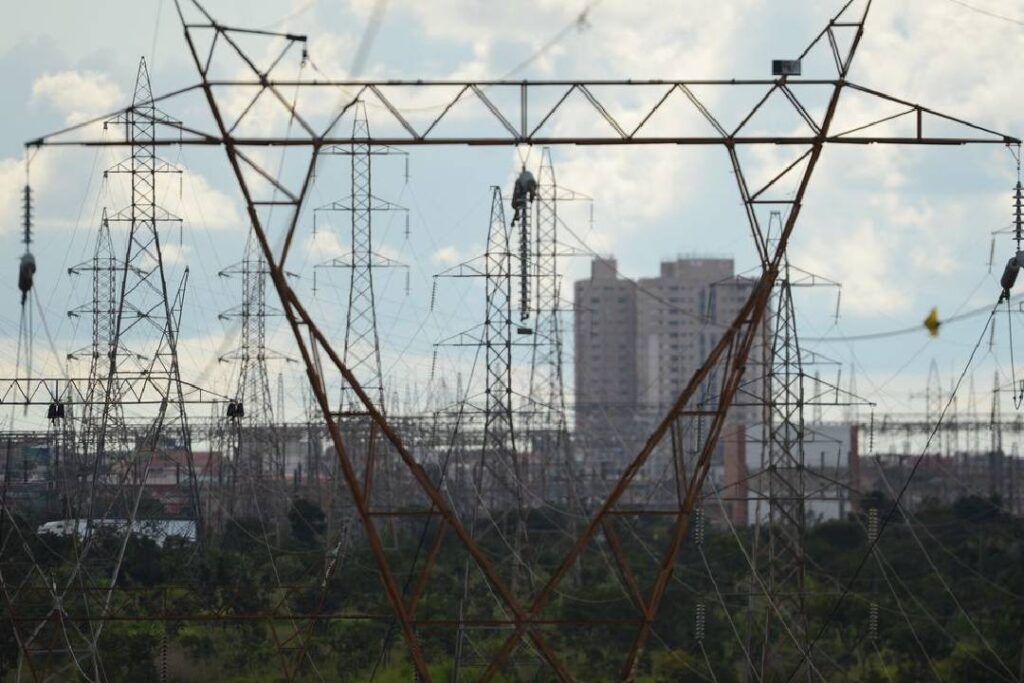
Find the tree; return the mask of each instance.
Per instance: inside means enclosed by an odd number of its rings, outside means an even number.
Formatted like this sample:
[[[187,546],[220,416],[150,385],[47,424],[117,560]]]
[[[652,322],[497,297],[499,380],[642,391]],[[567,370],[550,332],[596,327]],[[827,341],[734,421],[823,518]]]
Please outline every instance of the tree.
[[[293,501],[288,513],[288,517],[292,536],[300,545],[311,546],[315,544],[318,537],[322,537],[326,530],[326,517],[322,509],[315,503],[303,498],[298,498]]]

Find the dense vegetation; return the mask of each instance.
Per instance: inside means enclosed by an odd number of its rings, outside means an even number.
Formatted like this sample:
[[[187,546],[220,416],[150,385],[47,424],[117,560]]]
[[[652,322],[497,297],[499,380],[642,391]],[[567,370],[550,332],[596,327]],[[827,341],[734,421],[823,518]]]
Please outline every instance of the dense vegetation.
[[[806,625],[787,616],[785,628],[768,614],[791,614],[792,594],[769,605],[759,585],[781,579],[761,571],[752,582],[749,561],[761,562],[747,530],[738,530],[744,553],[731,530],[708,527],[699,543],[695,525],[681,551],[637,676],[637,681],[745,680],[746,659],[766,662],[767,680],[787,680],[800,661],[794,641],[818,637],[813,662],[827,681],[993,681],[1018,679],[1024,658],[1024,522],[1003,512],[996,501],[965,497],[951,506],[923,505],[910,521],[894,515],[874,554],[868,553],[866,514],[812,526],[806,536]],[[143,537],[128,542],[111,605],[99,641],[101,676],[111,681],[205,680],[268,681],[285,680],[412,681],[412,671],[373,562],[356,524],[332,527],[319,506],[295,499],[274,527],[249,519],[232,520],[198,545],[171,539],[162,547]],[[8,595],[0,635],[0,680],[15,679],[21,639],[35,630],[33,666],[64,680],[93,675],[95,664],[86,649],[87,613],[94,614],[105,593],[99,590],[89,603],[69,596],[57,611],[46,585],[105,586],[121,544],[115,536],[98,537],[78,576],[70,576],[73,539],[30,535],[35,519],[5,524],[2,566],[6,585],[21,587]],[[603,542],[593,544],[542,615],[552,620],[592,619],[599,624],[541,628],[568,669],[581,681],[616,680],[636,627],[613,622],[638,613]],[[479,575],[464,576],[466,558],[450,533],[416,610],[418,619],[448,621],[448,627],[425,625],[417,629],[435,680],[450,681],[458,639],[457,614],[502,616],[490,599],[463,600],[463,595],[488,595]],[[664,521],[619,522],[620,543],[640,586],[650,585],[668,530]],[[381,524],[382,534],[400,588],[408,595],[414,584],[407,579],[413,558],[424,559],[426,533]],[[476,629],[462,639],[461,679],[474,681],[482,663],[502,642],[508,631]],[[529,529],[531,564],[552,568],[565,549],[539,515],[531,515]],[[498,681],[550,680],[529,649],[521,649]],[[864,501],[885,516],[889,503],[875,494]],[[37,650],[65,648],[71,642],[78,660]],[[865,559],[858,578],[837,610],[835,602]],[[879,615],[875,638],[869,626],[872,602]],[[321,591],[320,578],[333,562],[332,580]],[[707,614],[703,633],[697,624],[698,603]],[[133,620],[133,616],[162,614],[166,620]],[[274,621],[251,617],[267,611],[279,615]],[[762,653],[765,632],[773,645]],[[316,613],[320,619],[289,618]]]

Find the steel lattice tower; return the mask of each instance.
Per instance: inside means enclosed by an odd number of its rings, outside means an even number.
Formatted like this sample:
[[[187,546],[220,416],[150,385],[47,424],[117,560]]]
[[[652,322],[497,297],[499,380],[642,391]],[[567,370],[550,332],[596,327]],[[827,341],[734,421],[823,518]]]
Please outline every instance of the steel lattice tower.
[[[770,381],[769,460],[772,529],[773,581],[776,587],[788,584],[795,589],[802,610],[802,592],[804,573],[803,550],[806,516],[804,507],[806,486],[804,476],[805,394],[804,379],[788,265],[779,289],[771,351],[772,365],[769,372]]]
[[[90,382],[89,391],[94,392],[97,388],[96,383],[108,375],[110,358],[116,342],[118,278],[119,265],[115,255],[106,208],[104,208],[97,235],[92,259],[67,269],[70,275],[91,273],[92,300],[68,311],[69,317],[91,317],[91,344],[68,354],[69,361],[88,358],[90,363],[89,376]]]
[[[513,422],[512,383],[511,257],[501,192],[496,186],[493,190],[487,248],[485,258],[486,306],[483,338],[486,354],[486,400],[483,451],[510,464],[515,461],[515,443]]]
[[[123,397],[119,393],[119,379],[144,376],[151,382],[160,386],[165,399],[159,406],[144,444],[138,448],[155,449],[165,433],[169,415],[180,424],[175,446],[183,451],[187,460],[191,508],[198,524],[200,519],[198,485],[192,460],[191,441],[181,380],[177,348],[181,309],[188,272],[187,268],[177,290],[172,294],[168,287],[160,241],[159,224],[181,221],[157,204],[157,178],[164,174],[178,174],[180,170],[157,157],[155,140],[157,125],[177,123],[155,108],[148,70],[144,57],[139,64],[132,106],[108,123],[123,124],[132,155],[106,172],[128,174],[131,186],[131,203],[129,207],[107,217],[110,222],[123,222],[129,227],[124,256],[118,267],[120,280],[113,340],[110,348],[103,407],[99,429],[97,456],[103,456],[108,423],[112,412],[118,410]]]
[[[439,346],[483,347],[485,364],[484,391],[481,404],[469,398],[466,402],[482,413],[481,455],[479,465],[475,466],[474,482],[481,499],[492,505],[509,505],[518,502],[522,482],[516,450],[513,411],[512,350],[513,345],[512,300],[513,266],[509,235],[500,188],[493,186],[486,253],[438,274],[434,278],[483,278],[485,282],[485,298],[484,319],[482,324],[438,343]]]
[[[512,298],[512,255],[501,190],[493,186],[486,250],[484,255],[458,265],[434,277],[483,277],[485,284],[484,322],[481,326],[440,343],[444,345],[483,347],[485,359],[485,382],[482,411],[482,429],[479,458],[467,463],[472,473],[472,486],[462,498],[474,501],[466,515],[474,532],[483,535],[495,525],[491,512],[480,513],[485,507],[495,511],[514,509],[518,512],[513,520],[511,553],[500,560],[508,574],[513,591],[517,590],[523,564],[521,557],[526,538],[523,510],[523,480],[516,444],[513,403],[512,350],[513,345]],[[468,635],[461,621],[464,607],[468,602],[469,568],[467,564],[464,577],[464,591],[460,605],[455,661],[456,673],[464,664],[464,644]],[[491,519],[491,526],[484,523],[484,519]]]
[[[802,649],[807,640],[807,617],[804,591],[805,587],[806,478],[805,473],[805,384],[788,261],[778,287],[765,378],[767,397],[763,466],[764,486],[768,499],[768,514],[765,579],[768,594],[785,620],[791,625]],[[782,640],[777,638],[780,628],[766,629],[761,659],[763,676],[767,674],[778,655],[773,646]],[[772,621],[779,618],[770,608],[765,617]]]
[[[91,259],[68,269],[69,275],[90,274],[92,299],[68,311],[68,316],[74,318],[90,317],[91,344],[68,354],[68,360],[89,360],[88,385],[83,400],[80,430],[82,452],[72,454],[84,456],[79,466],[85,465],[90,457],[90,449],[96,447],[94,458],[103,458],[102,450],[124,450],[130,447],[124,435],[123,414],[115,388],[110,388],[115,399],[113,403],[107,400],[108,386],[107,381],[111,374],[111,364],[117,344],[117,328],[120,263],[116,257],[111,235],[107,209],[104,207],[96,239],[93,255]],[[83,492],[66,490],[64,494],[72,507]],[[66,460],[65,467],[71,464]],[[73,478],[67,478],[69,484]]]
[[[246,243],[245,253],[242,261],[222,271],[221,276],[241,275],[242,285],[242,304],[221,314],[222,319],[238,318],[241,322],[240,343],[236,349],[221,357],[221,361],[234,361],[238,363],[238,380],[235,397],[244,407],[244,423],[248,426],[267,426],[273,423],[274,415],[273,402],[266,363],[268,359],[277,355],[266,348],[266,319],[269,315],[266,304],[266,280],[269,272],[257,242],[250,230]]]
[[[181,172],[155,156],[155,125],[169,120],[154,106],[147,67],[143,58],[139,67],[132,108],[114,121],[124,125],[127,139],[131,146],[131,156],[106,172],[130,175],[131,186],[131,206],[107,217],[110,222],[125,222],[129,229],[125,256],[118,269],[121,277],[111,355],[110,374],[147,372],[180,384],[177,350],[177,334],[181,288],[174,294],[169,290],[165,273],[158,224],[181,221],[156,204],[156,187],[158,175]],[[138,353],[132,346],[137,343]]]
[[[536,208],[534,271],[535,279],[535,317],[527,414],[532,449],[538,457],[532,460],[543,476],[545,493],[548,489],[547,482],[553,482],[556,496],[574,504],[578,502],[566,416],[563,368],[563,352],[561,322],[561,282],[558,266],[559,252],[562,248],[558,235],[558,204],[561,199],[579,199],[584,197],[558,186],[549,148],[544,147],[538,177]]]
[[[170,403],[181,405],[181,390],[177,356],[177,331],[185,278],[173,296],[168,289],[160,246],[158,223],[181,221],[156,204],[157,177],[164,174],[180,174],[180,170],[155,156],[156,125],[173,122],[155,107],[145,58],[140,61],[131,109],[105,123],[124,127],[126,141],[131,145],[131,156],[115,164],[104,173],[129,175],[131,201],[129,206],[111,214],[104,208],[92,259],[69,269],[69,274],[91,273],[91,300],[69,311],[71,317],[91,316],[91,344],[67,355],[69,359],[90,358],[89,383],[84,405],[85,444],[95,444],[97,458],[102,458],[119,429],[123,411],[122,379],[144,377],[160,387]],[[117,258],[111,231],[111,222],[128,225],[128,235],[123,259]],[[180,445],[189,450],[187,428],[182,405],[181,414],[183,432]],[[162,432],[166,408],[162,407],[154,422]]]
[[[238,374],[234,397],[240,414],[233,415],[237,421],[235,467],[253,477],[265,475],[283,478],[286,474],[282,454],[282,445],[274,425],[274,411],[267,364],[269,358],[280,358],[284,356],[268,350],[266,343],[266,319],[269,315],[266,303],[266,283],[269,272],[255,236],[250,227],[243,260],[218,273],[221,277],[240,276],[242,287],[242,299],[240,305],[221,314],[220,319],[239,319],[241,325],[239,346],[219,359],[223,362],[235,362]]]
[[[156,109],[144,58],[138,68],[132,106],[106,123],[124,127],[125,141],[132,153],[104,173],[129,175],[131,204],[115,213],[104,210],[91,260],[69,269],[69,273],[91,273],[91,300],[68,312],[72,316],[92,316],[90,345],[70,354],[69,358],[90,358],[89,381],[81,393],[85,408],[79,460],[71,464],[79,490],[69,497],[64,511],[72,523],[84,522],[87,529],[114,516],[134,526],[155,456],[166,449],[169,438],[186,459],[187,510],[193,517],[200,535],[202,518],[177,353],[177,338],[186,273],[173,297],[168,290],[160,243],[159,224],[179,220],[156,204],[158,176],[181,171],[156,157],[156,126],[174,122]],[[115,591],[121,580],[121,563],[132,532],[127,532],[112,550],[93,545],[93,535],[86,533],[81,545],[75,545],[66,559],[72,564],[66,576],[50,586],[62,611],[73,606],[101,617],[55,647],[89,663],[95,680],[102,679],[99,646]],[[147,415],[148,425],[140,430],[127,426],[124,405],[151,402],[151,395],[132,394],[142,385],[161,396],[154,414]],[[96,563],[102,555],[108,565],[95,579],[102,590],[78,592],[85,559]],[[128,226],[123,260],[117,258],[110,226],[115,222]],[[48,637],[47,619],[42,619],[27,642],[44,642]],[[181,433],[167,434],[177,426]]]
[[[344,268],[349,269],[349,286],[343,360],[383,412],[385,408],[385,396],[377,321],[373,270],[381,268],[405,268],[405,265],[374,251],[373,226],[373,213],[385,211],[406,211],[406,209],[374,196],[372,192],[372,156],[404,153],[389,147],[373,147],[369,144],[370,132],[365,103],[359,100],[353,107],[354,113],[351,145],[332,146],[324,149],[324,154],[349,156],[351,169],[351,194],[347,201],[336,201],[318,208],[317,211],[344,211],[350,213],[350,251],[346,257],[333,259],[319,267]],[[360,402],[355,396],[348,396],[343,393],[341,410],[349,410]]]
[[[482,336],[486,359],[486,374],[484,427],[480,458],[476,471],[474,487],[479,494],[478,504],[491,506],[498,510],[515,510],[512,530],[511,557],[505,558],[509,572],[511,590],[517,592],[524,568],[522,554],[527,542],[524,505],[524,477],[516,444],[513,409],[512,350],[512,264],[508,231],[500,188],[493,187],[485,266],[485,318]]]
[[[560,283],[557,260],[558,254],[557,208],[558,188],[549,148],[544,148],[538,177],[535,266],[535,316],[530,383],[530,396],[535,403],[532,409],[539,412],[538,424],[551,429],[563,429],[565,422],[565,403],[562,364],[562,340],[560,324]]]
[[[349,367],[379,399],[378,405],[384,407],[384,393],[374,291],[371,194],[372,168],[369,144],[365,142],[357,142],[352,144],[351,163],[352,209],[350,213],[351,221],[350,285],[343,358]],[[353,128],[353,138],[369,139],[369,126],[364,105],[357,108]]]
[[[809,501],[835,501],[841,511],[849,501],[849,492],[858,485],[854,482],[844,483],[830,473],[824,463],[826,457],[840,458],[841,439],[823,428],[822,409],[846,410],[871,403],[839,387],[838,374],[835,383],[821,378],[820,372],[808,375],[808,365],[841,365],[819,352],[804,348],[799,341],[793,289],[840,286],[835,282],[788,264],[788,260],[783,262],[761,333],[759,372],[744,388],[742,398],[734,403],[737,408],[757,409],[761,417],[760,436],[750,437],[746,426],[739,428],[743,441],[760,446],[760,464],[756,471],[745,474],[742,486],[756,504],[751,556],[751,610],[747,627],[747,645],[751,658],[746,680],[766,680],[792,668],[792,658],[805,652],[810,638],[807,592],[807,569],[805,541]],[[821,465],[806,460],[807,449],[819,449]],[[799,667],[804,676],[812,676],[813,664]],[[749,462],[744,448],[740,455],[744,473]],[[773,212],[769,223],[782,222],[781,214]],[[808,424],[806,410],[810,406],[814,417]],[[827,457],[822,446],[834,454]]]

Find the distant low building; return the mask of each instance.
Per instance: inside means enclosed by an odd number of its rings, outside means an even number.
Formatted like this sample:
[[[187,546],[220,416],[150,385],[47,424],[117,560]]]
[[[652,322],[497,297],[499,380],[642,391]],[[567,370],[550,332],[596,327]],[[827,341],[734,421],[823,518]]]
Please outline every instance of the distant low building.
[[[900,504],[911,511],[926,503],[952,504],[959,499],[974,496],[996,500],[1004,513],[1024,516],[1024,460],[1019,455],[998,449],[980,453],[965,453],[945,454],[940,453],[914,454],[879,453],[866,462],[861,474],[861,487],[864,492],[878,492],[891,499],[896,491],[900,490],[914,470],[912,484],[904,493]]]
[[[846,518],[849,513],[857,511],[861,494],[861,470],[859,448],[859,426],[851,424],[822,424],[806,423],[800,449],[793,449],[792,457],[784,457],[760,424],[738,427],[726,433],[722,475],[719,486],[723,499],[727,501],[730,520],[736,527],[768,522],[769,505],[772,499],[790,498],[802,494],[806,524]]]

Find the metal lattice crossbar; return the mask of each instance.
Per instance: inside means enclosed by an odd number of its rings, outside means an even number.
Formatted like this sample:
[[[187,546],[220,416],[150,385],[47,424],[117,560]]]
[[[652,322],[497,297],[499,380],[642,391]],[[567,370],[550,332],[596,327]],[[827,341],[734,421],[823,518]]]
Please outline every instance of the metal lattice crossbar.
[[[275,77],[274,70],[303,36],[232,28],[218,23],[194,0],[187,19],[183,0],[175,0],[200,83],[153,99],[153,104],[202,93],[216,127],[212,132],[169,121],[153,121],[165,133],[148,141],[152,145],[209,145],[223,147],[244,200],[251,222],[338,461],[338,471],[365,532],[387,599],[416,673],[423,681],[432,679],[414,611],[420,592],[403,592],[374,518],[386,513],[371,506],[370,482],[363,480],[328,393],[329,379],[340,376],[396,459],[396,467],[413,483],[420,505],[385,512],[394,516],[426,516],[451,533],[485,583],[486,593],[503,616],[492,620],[470,615],[449,626],[506,624],[501,643],[490,655],[480,680],[492,681],[519,649],[527,645],[559,681],[575,680],[569,665],[558,653],[549,634],[553,623],[564,629],[579,626],[554,621],[544,612],[588,547],[602,534],[630,589],[634,612],[623,619],[634,628],[633,644],[622,658],[621,679],[634,678],[674,570],[733,399],[739,395],[750,354],[762,333],[769,304],[815,168],[826,145],[920,145],[1019,144],[1019,139],[850,82],[847,77],[863,33],[871,1],[853,18],[848,2],[801,55],[817,47],[827,50],[836,74],[826,79],[779,78],[744,80],[392,81],[299,80]],[[383,146],[660,145],[719,145],[730,158],[762,268],[747,300],[602,501],[593,510],[560,560],[527,593],[508,582],[444,493],[417,460],[394,421],[385,416],[375,387],[363,385],[347,344],[340,354],[284,275],[319,156],[335,144],[369,150]],[[628,494],[643,470],[670,438],[677,468],[678,504],[663,511],[671,523],[654,572],[646,586],[630,567],[613,524],[616,517],[636,513]],[[794,147],[798,154],[761,186],[749,186],[740,149],[758,145]],[[900,107],[900,112],[837,131],[835,119],[844,92]],[[264,170],[253,150],[272,146],[300,148],[309,154],[297,185]],[[677,445],[680,419],[690,413],[710,382],[716,384],[717,406],[703,415],[702,440],[689,459]],[[244,123],[264,100],[297,125],[293,136],[248,134]],[[282,94],[284,89],[341,93],[342,103],[321,123]],[[770,102],[782,104],[803,123],[799,134],[755,133],[753,123]],[[338,125],[361,102],[383,111],[387,133],[374,135],[357,127],[346,137]],[[28,146],[108,146],[128,143],[82,137],[88,122],[29,142]],[[755,94],[753,105],[732,123],[705,92],[745,89]],[[481,106],[493,132],[442,133],[455,118],[453,113],[470,103]],[[239,35],[262,36],[279,52],[264,69],[235,40]],[[226,81],[210,75],[220,49],[243,61],[250,76]],[[272,246],[262,208],[281,205],[290,211],[277,247]],[[653,121],[677,99],[691,108],[698,123],[680,121],[656,126]],[[554,122],[569,112],[573,117],[590,117],[600,125],[587,134],[564,133]],[[426,117],[401,103],[402,93],[438,93]],[[620,98],[633,97],[643,90],[654,91],[653,101],[627,120]],[[224,94],[232,90],[256,93],[239,114],[227,111]],[[762,212],[770,208],[785,214],[780,233],[767,240]],[[427,585],[437,556],[433,549],[418,570],[417,586]],[[912,125],[909,134],[884,134],[883,124],[906,117]],[[935,124],[958,126],[963,135],[929,134]],[[151,117],[144,107],[127,107],[125,115]],[[819,94],[822,106],[809,106],[809,91]],[[813,670],[810,652],[799,652]],[[507,303],[498,315],[509,318]],[[539,221],[554,225],[543,212]],[[353,202],[353,222],[360,208]]]

